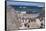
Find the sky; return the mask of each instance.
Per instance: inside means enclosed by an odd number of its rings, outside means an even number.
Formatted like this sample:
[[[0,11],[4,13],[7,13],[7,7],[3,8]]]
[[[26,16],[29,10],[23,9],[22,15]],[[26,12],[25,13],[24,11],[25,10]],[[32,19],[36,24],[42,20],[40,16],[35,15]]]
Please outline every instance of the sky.
[[[10,5],[21,5],[32,6],[44,7],[45,4],[43,2],[39,3],[35,3],[29,2],[31,3],[23,2],[15,2],[14,0],[12,1],[7,1],[7,4]]]
[[[10,0],[13,1],[31,1],[40,2],[44,2],[46,0]]]

